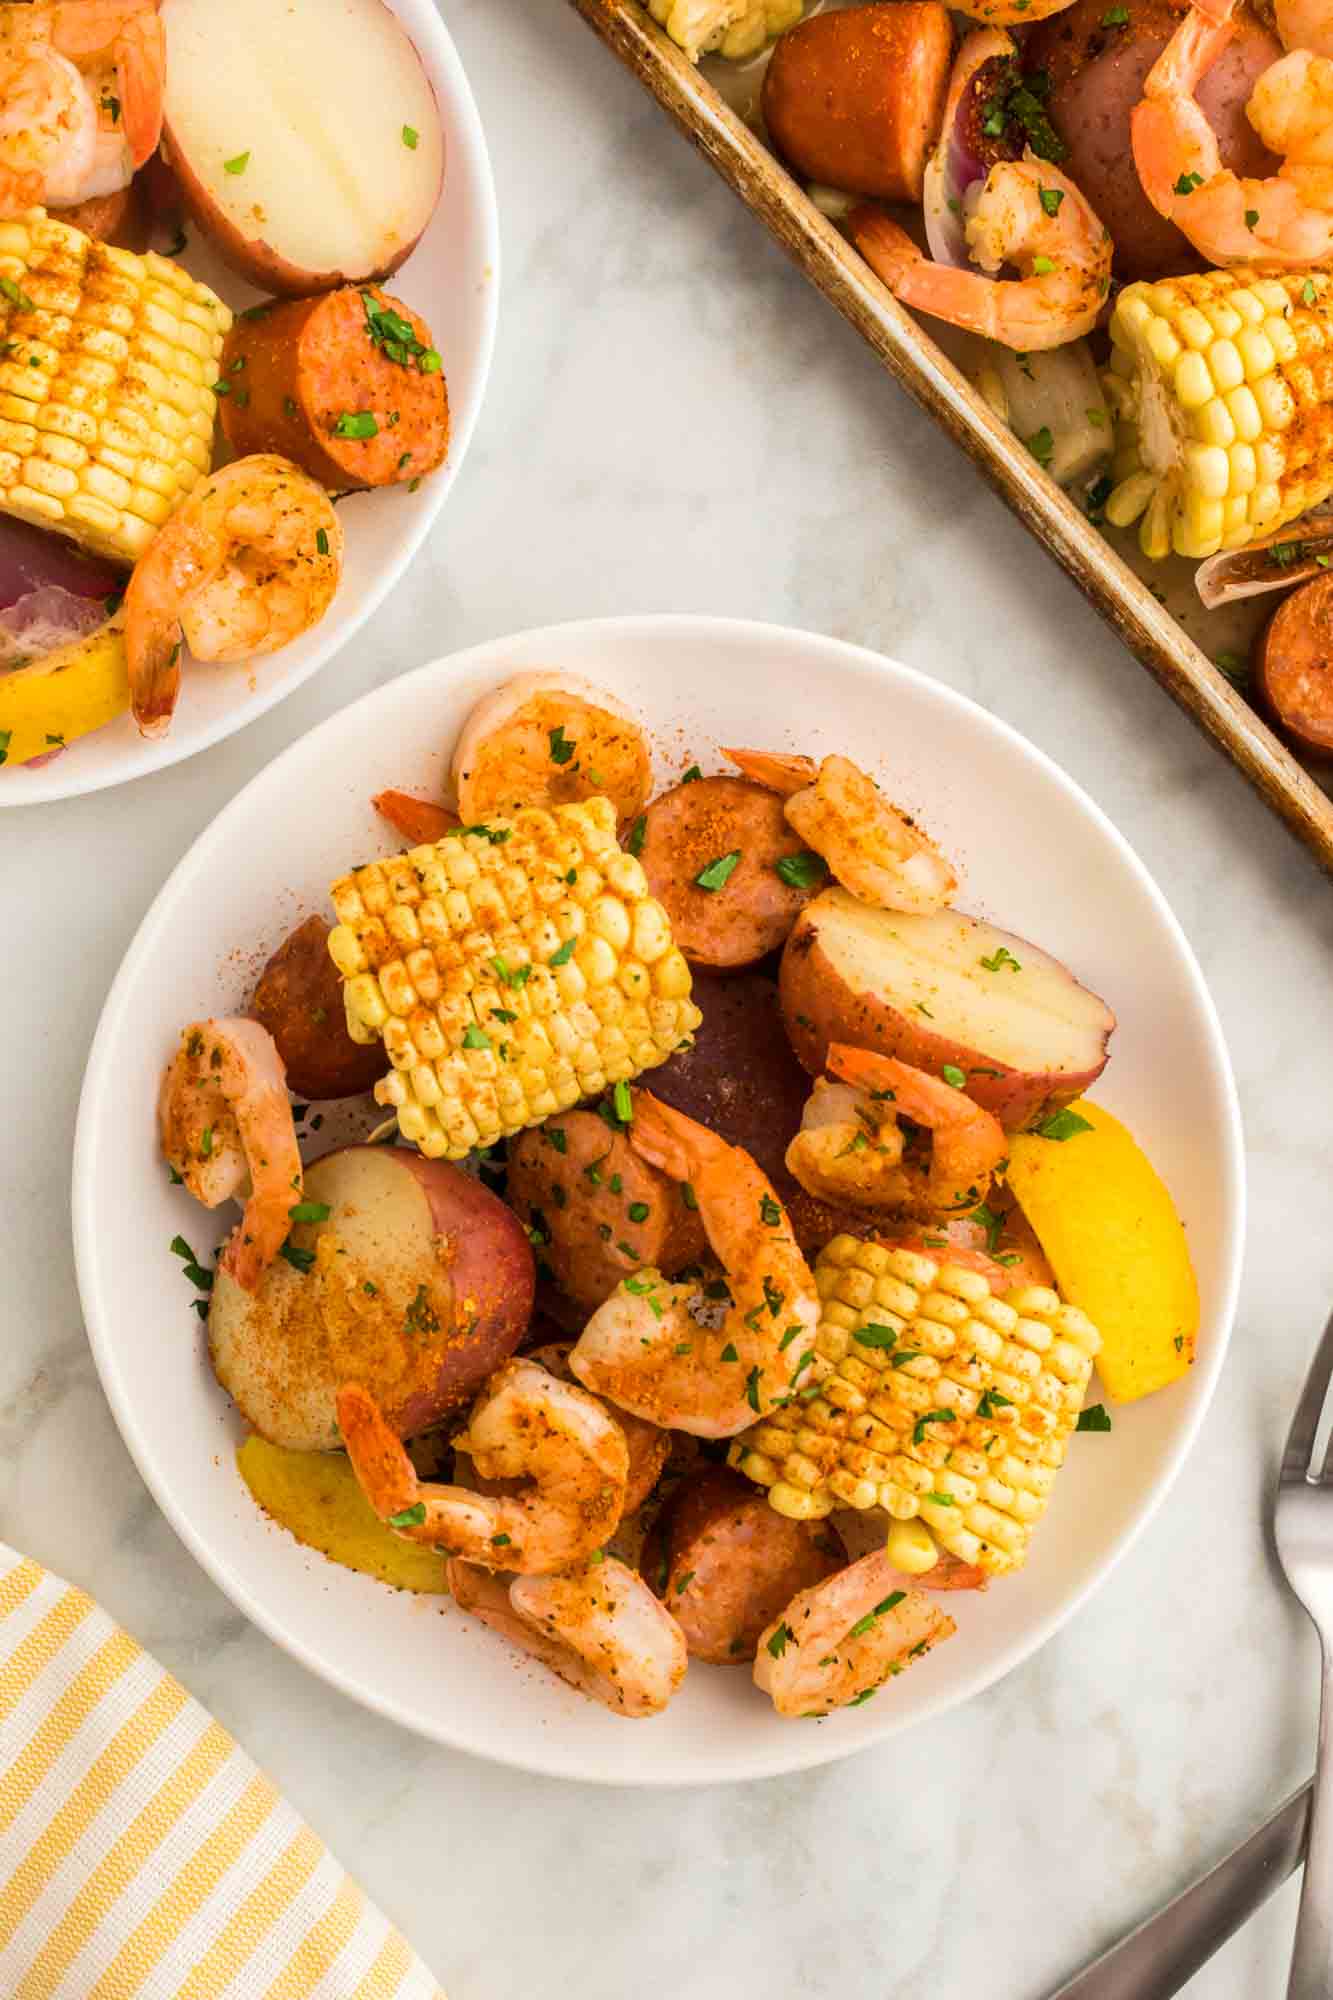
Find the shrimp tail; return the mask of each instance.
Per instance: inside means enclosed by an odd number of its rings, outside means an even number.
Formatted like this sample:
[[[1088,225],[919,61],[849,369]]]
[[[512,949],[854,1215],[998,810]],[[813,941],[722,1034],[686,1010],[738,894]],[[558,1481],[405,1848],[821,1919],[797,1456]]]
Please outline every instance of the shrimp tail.
[[[257,1197],[247,1203],[240,1222],[233,1231],[219,1259],[220,1266],[247,1293],[255,1293],[264,1273],[273,1262],[287,1234],[287,1222],[284,1217],[271,1215],[267,1201]]]
[[[371,1393],[360,1384],[346,1384],[337,1392],[336,1413],[341,1435],[358,1482],[369,1503],[382,1519],[388,1519],[412,1508],[418,1502],[419,1482],[410,1458]]]
[[[632,1148],[648,1163],[657,1167],[678,1183],[689,1182],[702,1166],[730,1150],[722,1140],[687,1116],[643,1090],[633,1091],[633,1119],[628,1134]]]
[[[789,797],[813,783],[817,776],[817,767],[813,759],[803,755],[771,753],[724,747],[721,753],[740,770],[742,775],[767,788]]]
[[[831,1074],[859,1089],[870,1091],[890,1092],[894,1098],[900,1090],[909,1089],[913,1072],[898,1059],[870,1049],[832,1041],[828,1047],[825,1059],[825,1069]]]
[[[162,132],[166,61],[164,28],[156,11],[135,16],[118,38],[116,46],[117,72],[122,94],[124,132],[135,171],[141,168],[157,149]]]
[[[926,262],[920,250],[903,229],[874,204],[862,204],[852,210],[846,221],[848,233],[874,272],[896,296],[901,295],[901,288],[909,285],[917,267]]]

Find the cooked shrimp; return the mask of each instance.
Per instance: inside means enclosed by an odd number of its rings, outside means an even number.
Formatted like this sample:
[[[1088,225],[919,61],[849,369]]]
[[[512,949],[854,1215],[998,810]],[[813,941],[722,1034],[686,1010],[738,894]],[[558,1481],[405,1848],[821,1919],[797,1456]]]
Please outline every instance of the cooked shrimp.
[[[886,1681],[956,1630],[955,1622],[924,1592],[899,1575],[883,1552],[872,1552],[826,1581],[798,1593],[758,1642],[753,1677],[757,1687],[769,1694],[779,1714],[790,1716],[821,1715],[866,1701]]]
[[[803,1108],[801,1128],[786,1149],[786,1166],[803,1188],[818,1199],[872,1209],[896,1209],[910,1204],[913,1192],[911,1178],[903,1163],[904,1138],[890,1105],[848,1085],[819,1078]]]
[[[161,130],[166,48],[155,0],[38,0],[36,4],[0,4],[0,215],[14,215],[36,204],[57,209],[121,191],[156,148]]]
[[[727,748],[724,753],[749,779],[785,795],[784,814],[794,831],[824,860],[840,884],[864,902],[899,911],[926,914],[944,907],[957,889],[957,874],[927,834],[885,798],[874,781],[856,765],[841,756],[828,756],[817,765],[812,758]]]
[[[473,1407],[466,1431],[454,1441],[485,1481],[523,1479],[519,1492],[483,1493],[462,1486],[420,1481],[402,1444],[367,1389],[354,1383],[339,1390],[337,1420],[357,1479],[376,1513],[409,1539],[438,1547],[487,1568],[545,1575],[581,1560],[614,1532],[623,1510],[629,1472],[624,1430],[598,1400],[525,1357],[508,1360],[491,1377]]]
[[[160,530],[134,569],[125,597],[125,648],[134,715],[142,735],[162,735],[168,728],[179,690],[182,634],[196,660],[212,662],[244,660],[273,652],[321,620],[338,588],[343,552],[343,533],[328,493],[299,468],[275,454],[259,454],[231,462],[194,488]]]
[[[819,1306],[814,1281],[773,1187],[748,1154],[641,1090],[634,1091],[630,1143],[641,1156],[693,1191],[704,1228],[724,1275],[719,1284],[670,1283],[649,1266],[626,1278],[590,1318],[569,1357],[572,1371],[586,1387],[653,1424],[705,1437],[732,1437],[787,1396],[813,1361]],[[710,1296],[723,1302],[710,1312]]]
[[[1282,159],[1278,173],[1262,180],[1238,176],[1223,164],[1216,133],[1194,95],[1198,85],[1232,37],[1232,0],[1211,0],[1210,8],[1191,7],[1146,78],[1131,121],[1134,160],[1143,189],[1158,212],[1178,226],[1199,253],[1215,265],[1258,262],[1303,267],[1333,258],[1333,10],[1326,0],[1309,0],[1279,9],[1276,23],[1288,51],[1258,77],[1245,114],[1267,148]],[[1325,52],[1290,38],[1306,35]]]
[[[1113,243],[1110,234],[1074,182],[1049,162],[1039,160],[1028,150],[1021,161],[997,161],[976,198],[968,197],[964,234],[980,271],[930,261],[898,225],[876,207],[860,206],[847,219],[848,232],[872,269],[904,304],[1022,352],[1059,347],[1093,331],[1110,289]],[[1007,266],[1018,268],[1019,278],[993,276]]]
[[[456,1602],[585,1694],[622,1716],[640,1717],[661,1712],[680,1686],[687,1668],[686,1642],[679,1626],[641,1577],[619,1560],[607,1556],[550,1577],[515,1577],[511,1583],[456,1559],[448,1565],[448,1582]]]
[[[650,752],[641,725],[615,698],[573,674],[544,672],[518,675],[483,698],[466,718],[453,755],[451,771],[464,824],[473,824],[529,806],[547,806],[603,795],[610,797],[620,821],[632,820],[642,810],[651,786]]]
[[[302,1200],[302,1169],[282,1060],[269,1032],[248,1018],[206,1019],[187,1026],[161,1086],[157,1113],[163,1154],[195,1198],[211,1209],[248,1189],[242,1218],[223,1251],[221,1265],[244,1290],[252,1292],[288,1234],[291,1208]]]
[[[834,1076],[869,1094],[872,1113],[891,1105],[894,1115],[926,1128],[934,1135],[931,1158],[924,1186],[925,1199],[936,1211],[976,1206],[983,1198],[993,1174],[1007,1154],[1007,1140],[998,1120],[959,1089],[894,1057],[834,1042],[827,1051],[826,1067]]]
[[[672,1441],[669,1432],[624,1410],[617,1410],[611,1413],[624,1433],[628,1452],[628,1476],[623,1508],[626,1519],[636,1513],[655,1488],[671,1453]],[[573,1342],[554,1342],[527,1350],[527,1357],[547,1369],[559,1379],[570,1382],[576,1381],[568,1364]]]

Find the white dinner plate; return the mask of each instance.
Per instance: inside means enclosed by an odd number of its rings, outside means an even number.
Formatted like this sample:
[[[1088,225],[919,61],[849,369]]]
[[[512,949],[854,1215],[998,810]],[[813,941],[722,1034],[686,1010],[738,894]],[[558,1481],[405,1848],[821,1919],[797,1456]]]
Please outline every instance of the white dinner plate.
[[[387,287],[426,318],[442,358],[450,404],[451,432],[447,461],[412,494],[406,486],[352,496],[338,505],[346,540],[343,576],[334,603],[321,624],[271,657],[229,666],[187,664],[170,733],[165,739],[145,740],[127,714],[77,742],[47,765],[0,770],[0,807],[54,800],[114,786],[190,757],[258,718],[323,667],[370,618],[406,570],[442,507],[462,464],[479,412],[494,345],[499,283],[499,232],[491,170],[478,112],[458,54],[433,0],[389,0],[423,59],[436,95],[445,134],[445,177],[441,199],[423,238]],[[182,262],[237,310],[264,296],[227,271],[191,224]]]
[[[965,1700],[1029,1655],[1065,1621],[1133,1541],[1178,1472],[1216,1382],[1232,1317],[1243,1239],[1242,1144],[1233,1078],[1217,1018],[1186,939],[1142,865],[1102,812],[1040,752],[975,704],[903,666],[843,643],[784,628],[692,617],[645,617],[564,625],[495,641],[405,675],[323,723],[257,776],[198,839],[150,909],[110,991],[86,1073],[74,1157],[74,1222],[82,1300],[102,1383],[139,1469],[180,1536],[235,1603],[300,1660],[367,1705],[428,1736],[525,1769],[616,1784],[684,1784],[764,1776],[833,1759]],[[516,670],[541,665],[575,669],[622,697],[651,730],[661,784],[692,762],[718,769],[720,743],[856,753],[960,864],[960,904],[1044,945],[1113,1005],[1119,1020],[1110,1064],[1094,1094],[1134,1130],[1170,1186],[1189,1233],[1203,1302],[1197,1364],[1182,1382],[1116,1414],[1112,1433],[1077,1436],[1024,1570],[980,1596],[950,1598],[960,1633],[870,1703],[820,1722],[780,1720],[743,1670],[696,1665],[664,1716],[628,1723],[573,1693],[443,1600],[396,1594],[305,1549],[256,1509],[233,1464],[243,1425],[213,1378],[171,1238],[209,1252],[232,1225],[232,1212],[211,1216],[168,1182],[153,1128],[157,1083],[183,1023],[244,1006],[264,958],[300,918],[327,909],[326,886],[351,865],[396,847],[368,801],[385,786],[440,793],[457,728],[477,697]]]

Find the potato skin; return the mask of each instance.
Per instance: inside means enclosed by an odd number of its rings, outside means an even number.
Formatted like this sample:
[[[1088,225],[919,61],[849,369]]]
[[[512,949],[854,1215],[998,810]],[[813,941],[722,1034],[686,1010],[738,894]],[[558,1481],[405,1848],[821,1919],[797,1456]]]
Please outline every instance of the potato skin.
[[[626,1275],[649,1263],[670,1274],[706,1255],[707,1243],[697,1213],[687,1208],[679,1185],[638,1156],[622,1133],[612,1131],[595,1112],[573,1109],[521,1133],[509,1149],[507,1195],[521,1219],[547,1234],[540,1253],[567,1297],[590,1312],[603,1302]],[[639,1221],[631,1218],[630,1208],[649,1210]]]
[[[390,1065],[381,1043],[358,1044],[348,1035],[340,979],[327,950],[329,927],[319,915],[312,915],[285,939],[265,966],[250,1007],[250,1014],[272,1035],[286,1068],[288,1085],[296,1097],[321,1101],[357,1095],[370,1090]]]
[[[209,1346],[215,1373],[254,1430],[270,1442],[295,1450],[328,1450],[337,1445],[336,1400],[339,1387],[358,1380],[374,1395],[398,1435],[410,1437],[459,1411],[518,1345],[531,1314],[535,1276],[531,1249],[517,1217],[478,1181],[450,1163],[428,1160],[405,1148],[354,1146],[327,1154],[306,1171],[303,1201],[326,1204],[332,1213],[319,1223],[293,1223],[290,1240],[297,1251],[314,1253],[310,1267],[299,1270],[281,1256],[265,1273],[255,1295],[244,1294],[223,1270],[216,1276],[209,1318]]]
[[[1104,1044],[1100,1062],[1088,1070],[1062,1074],[1001,1068],[990,1056],[935,1031],[916,1016],[902,1012],[877,991],[854,992],[841,977],[820,944],[818,907],[803,913],[789,939],[780,965],[779,988],[784,1022],[794,1050],[811,1075],[822,1075],[829,1042],[838,1041],[882,1052],[938,1076],[947,1064],[966,1071],[968,1095],[999,1119],[1006,1130],[1017,1130],[1046,1108],[1068,1103],[1095,1080],[1108,1060]]]
[[[844,191],[895,201],[920,200],[926,160],[940,133],[951,65],[953,40],[948,11],[938,0],[897,0],[897,4],[863,6],[812,16],[783,34],[774,47],[762,88],[762,113],[777,150],[801,175]]]
[[[80,230],[90,237],[136,253],[143,253],[148,247],[150,228],[147,206],[136,180],[114,194],[90,198],[72,207],[52,211],[53,219]]]
[[[1129,121],[1148,72],[1187,10],[1173,0],[1132,0],[1128,25],[1105,27],[1105,0],[1076,0],[1073,6],[1036,24],[1024,48],[1023,65],[1026,71],[1045,71],[1050,80],[1047,114],[1069,151],[1062,165],[1086,196],[1116,243],[1115,275],[1126,280],[1150,279],[1201,267],[1201,261],[1177,227],[1158,214],[1142,190],[1133,160]],[[1258,75],[1283,53],[1279,41],[1243,6],[1233,15],[1237,33],[1199,86],[1198,99],[1217,135],[1224,164],[1243,176],[1267,177],[1278,167],[1245,118],[1245,105]]]

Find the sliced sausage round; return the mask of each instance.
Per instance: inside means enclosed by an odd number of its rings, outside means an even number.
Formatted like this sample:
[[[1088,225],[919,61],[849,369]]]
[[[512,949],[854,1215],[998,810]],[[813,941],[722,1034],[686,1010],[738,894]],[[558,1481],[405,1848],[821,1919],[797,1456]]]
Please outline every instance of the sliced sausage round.
[[[953,39],[949,13],[939,0],[899,0],[895,6],[865,5],[810,17],[781,36],[774,47],[762,89],[762,115],[778,150],[801,175],[844,191],[894,201],[920,202],[926,161],[940,134],[952,61]]]
[[[1257,689],[1262,700],[1282,730],[1301,746],[1327,756],[1333,753],[1333,573],[1322,575],[1295,591],[1279,605],[1258,647]]]
[[[375,285],[348,286],[319,296],[257,307],[237,317],[225,341],[217,390],[223,431],[237,456],[272,451],[293,461],[334,492],[409,482],[436,469],[447,455],[450,411],[444,378],[426,321]]]
[[[710,1466],[684,1483],[645,1545],[645,1576],[680,1624],[691,1656],[720,1665],[752,1662],[759,1637],[798,1592],[819,1583],[846,1565],[846,1551],[828,1521],[798,1522],[776,1513],[759,1487],[726,1467]]]
[[[743,778],[716,776],[681,783],[647,807],[640,858],[652,892],[668,911],[677,945],[692,965],[725,970],[750,966],[783,944],[803,906],[821,885],[823,877],[806,888],[785,881],[778,871],[779,862],[805,852],[804,843],[787,823],[779,794]]]
[[[601,1304],[626,1275],[649,1263],[669,1274],[706,1255],[706,1240],[699,1218],[680,1186],[639,1157],[622,1133],[611,1130],[595,1112],[577,1110],[549,1117],[543,1125],[526,1129],[510,1147],[507,1188],[509,1201],[528,1225],[539,1254],[570,1299],[589,1311]]]
[[[286,1067],[288,1087],[298,1097],[320,1101],[357,1095],[370,1090],[390,1066],[381,1042],[365,1045],[354,1042],[348,1034],[341,982],[327,950],[329,927],[319,915],[312,915],[293,931],[267,962],[251,1004],[250,1015],[270,1032]]]

